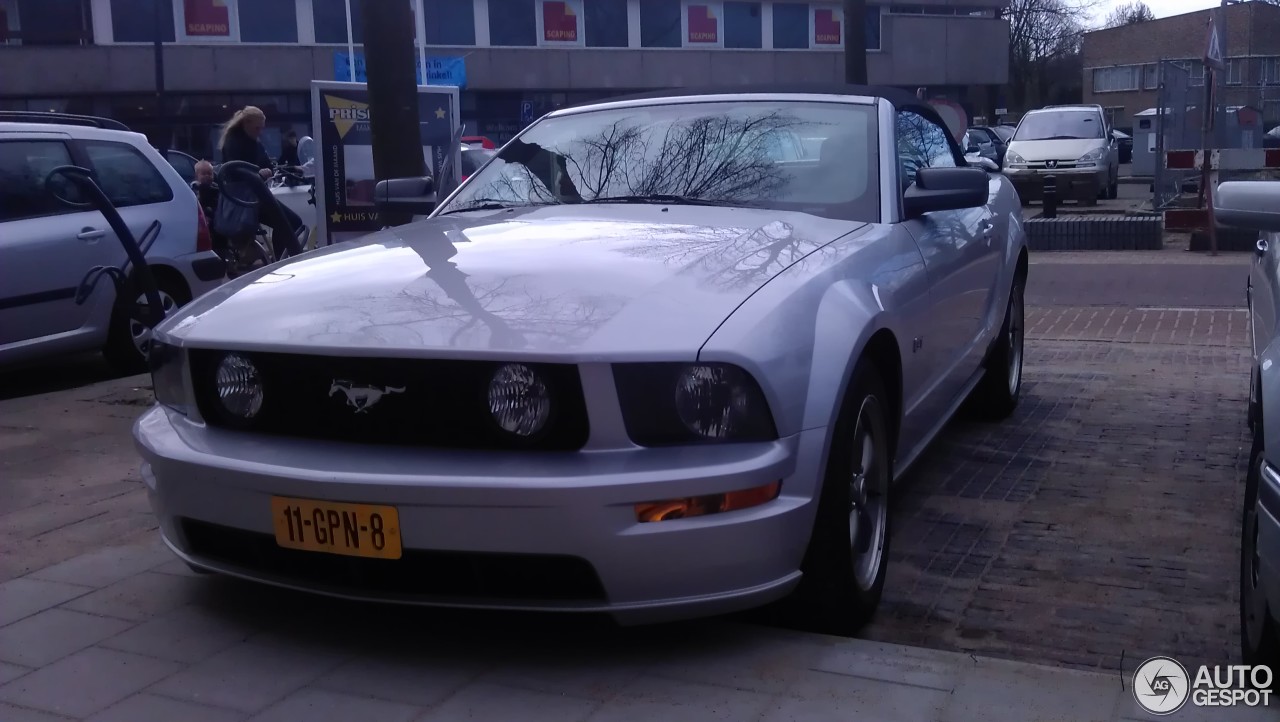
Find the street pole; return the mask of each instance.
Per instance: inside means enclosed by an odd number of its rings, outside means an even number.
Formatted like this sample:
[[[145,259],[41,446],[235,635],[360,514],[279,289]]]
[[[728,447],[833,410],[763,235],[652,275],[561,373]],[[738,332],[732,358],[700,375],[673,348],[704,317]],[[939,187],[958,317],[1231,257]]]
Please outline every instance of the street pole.
[[[867,6],[865,0],[844,0],[843,7],[844,22],[845,70],[845,83],[863,85],[868,84],[867,68],[866,28]]]
[[[159,129],[157,135],[158,141],[157,148],[163,154],[169,150],[170,142],[170,131],[167,119],[165,97],[165,80],[164,73],[162,29],[163,25],[163,4],[172,0],[153,0],[153,11],[154,35],[153,39],[155,78],[156,110],[156,119]]]
[[[373,156],[375,176],[378,180],[424,176],[427,172],[423,154],[416,73],[415,26],[414,12],[409,0],[366,0],[361,4],[365,38],[377,38],[377,42],[364,44]],[[383,225],[399,225],[411,221],[411,215],[395,214],[381,219]]]

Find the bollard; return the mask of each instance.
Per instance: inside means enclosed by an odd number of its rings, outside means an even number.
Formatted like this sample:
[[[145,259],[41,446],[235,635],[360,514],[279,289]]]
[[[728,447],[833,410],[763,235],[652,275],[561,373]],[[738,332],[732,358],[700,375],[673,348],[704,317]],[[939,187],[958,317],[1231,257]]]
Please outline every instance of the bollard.
[[[1055,176],[1049,175],[1044,178],[1042,195],[1044,208],[1043,217],[1048,218],[1056,218],[1059,200]]]

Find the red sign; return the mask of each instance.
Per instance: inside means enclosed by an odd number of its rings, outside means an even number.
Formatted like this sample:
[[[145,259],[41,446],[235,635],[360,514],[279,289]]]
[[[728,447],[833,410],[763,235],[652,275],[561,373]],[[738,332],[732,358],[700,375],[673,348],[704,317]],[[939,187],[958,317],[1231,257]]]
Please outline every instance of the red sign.
[[[542,5],[544,42],[578,42],[578,18],[569,3],[562,0],[545,0]]]
[[[191,36],[203,36],[230,37],[230,20],[227,0],[184,0],[186,35]]]
[[[814,12],[815,45],[841,45],[841,22],[836,10],[817,8]]]
[[[688,43],[718,43],[718,20],[713,13],[711,7],[707,5],[689,5],[687,9],[688,31]]]

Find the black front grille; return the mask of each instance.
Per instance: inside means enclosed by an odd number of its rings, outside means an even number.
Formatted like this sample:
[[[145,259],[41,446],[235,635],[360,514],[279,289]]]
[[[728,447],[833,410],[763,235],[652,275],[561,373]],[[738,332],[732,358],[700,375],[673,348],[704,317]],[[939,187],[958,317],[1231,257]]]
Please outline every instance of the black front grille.
[[[405,550],[399,560],[368,559],[281,548],[275,542],[274,537],[184,518],[181,525],[191,553],[200,558],[228,564],[298,583],[354,593],[389,594],[436,599],[538,602],[605,602],[607,597],[597,574],[589,562],[576,557],[547,555]]]
[[[588,439],[588,422],[581,384],[575,365],[529,363],[548,386],[552,399],[550,419],[543,431],[525,438],[506,432],[493,420],[488,403],[488,386],[500,362],[345,357],[237,352],[251,361],[261,374],[264,391],[262,409],[249,423],[228,415],[217,397],[214,374],[225,352],[195,349],[189,353],[198,406],[205,421],[214,426],[325,440],[463,449],[515,449],[549,451],[577,451]],[[371,387],[385,391],[377,401],[361,409],[342,386]]]

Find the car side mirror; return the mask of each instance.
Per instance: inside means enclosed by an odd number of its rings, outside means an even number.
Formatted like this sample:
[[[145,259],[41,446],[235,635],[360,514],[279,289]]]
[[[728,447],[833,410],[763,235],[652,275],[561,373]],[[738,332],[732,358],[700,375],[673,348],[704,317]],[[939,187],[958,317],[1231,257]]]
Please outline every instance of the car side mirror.
[[[1280,181],[1230,181],[1219,185],[1214,198],[1214,219],[1217,224],[1262,232],[1280,232]]]
[[[986,171],[978,166],[957,168],[922,168],[917,172],[915,182],[905,191],[903,199],[905,218],[912,219],[931,212],[974,208],[984,206],[989,199],[989,179]]]
[[[388,179],[376,182],[374,197],[376,206],[380,214],[394,214],[425,215],[433,212],[437,204],[437,197],[432,176]]]
[[[973,144],[968,146],[966,150],[966,154],[975,154],[980,153],[981,149],[977,144]]]

